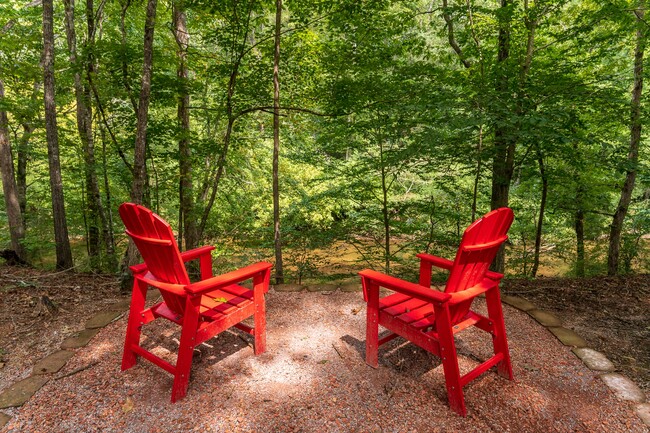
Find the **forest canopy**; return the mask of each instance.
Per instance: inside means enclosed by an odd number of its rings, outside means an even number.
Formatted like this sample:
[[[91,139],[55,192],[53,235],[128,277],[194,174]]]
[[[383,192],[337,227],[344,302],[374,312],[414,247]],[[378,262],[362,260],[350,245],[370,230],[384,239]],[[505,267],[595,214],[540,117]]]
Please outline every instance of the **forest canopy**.
[[[416,270],[401,266],[422,250],[451,258],[466,225],[491,209],[509,205],[516,215],[504,256],[497,259],[496,268],[517,276],[572,274],[577,276],[639,272],[650,270],[650,180],[644,61],[648,29],[644,0],[581,1],[377,0],[275,0],[5,0],[0,3],[0,153],[3,187],[0,205],[0,245],[36,266],[116,272],[128,246],[116,208],[126,200],[144,204],[168,220],[177,232],[179,246],[185,250],[206,243],[215,244],[223,266],[232,268],[254,257],[275,258],[276,281],[299,281],[331,271],[327,278],[350,275],[350,269],[336,267],[338,255],[348,254],[368,266],[403,275]]]

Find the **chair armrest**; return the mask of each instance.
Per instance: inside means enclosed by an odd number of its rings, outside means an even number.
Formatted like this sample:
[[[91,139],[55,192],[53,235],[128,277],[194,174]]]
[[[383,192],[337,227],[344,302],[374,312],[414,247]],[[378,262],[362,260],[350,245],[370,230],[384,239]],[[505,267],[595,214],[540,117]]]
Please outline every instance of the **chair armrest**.
[[[474,286],[464,290],[450,294],[451,298],[449,302],[450,305],[454,305],[468,300],[474,298],[479,295],[497,287],[499,282],[492,279],[486,277],[478,284]]]
[[[234,271],[233,271],[198,282],[190,284],[184,287],[187,293],[194,294],[198,294],[220,288],[232,284],[247,280],[263,272],[269,272],[273,265],[267,262],[259,262]]]
[[[159,289],[165,291],[173,293],[180,296],[186,296],[185,286],[181,284],[177,284],[167,283],[156,280],[154,276],[149,272],[144,275],[141,274],[134,277],[144,282],[148,285]]]
[[[437,267],[444,269],[450,270],[453,266],[453,261],[443,258],[423,253],[415,255],[423,261],[430,263]],[[500,281],[504,276],[503,274],[487,270],[486,277],[496,281]]]
[[[181,257],[184,263],[201,257],[203,255],[210,252],[216,248],[213,246],[204,246],[189,250],[181,253]]]
[[[451,295],[433,290],[416,284],[383,274],[379,272],[367,269],[358,273],[362,278],[367,279],[382,287],[389,289],[393,291],[411,296],[427,302],[438,303],[443,303],[448,301],[451,297]]]
[[[439,268],[450,270],[453,265],[453,261],[443,258],[424,253],[420,253],[415,256],[422,260],[430,263]]]

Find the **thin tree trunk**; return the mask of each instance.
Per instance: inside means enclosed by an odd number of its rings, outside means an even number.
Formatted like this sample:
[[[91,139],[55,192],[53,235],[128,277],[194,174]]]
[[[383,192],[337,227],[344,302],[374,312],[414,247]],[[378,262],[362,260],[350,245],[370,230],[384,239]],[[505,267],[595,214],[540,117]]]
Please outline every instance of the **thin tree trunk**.
[[[480,174],[482,166],[482,158],[483,132],[483,125],[480,125],[479,130],[479,138],[477,148],[477,162],[476,173],[474,181],[473,193],[472,208],[472,212],[471,221],[474,221],[476,218],[478,187],[480,178]]]
[[[144,57],[140,96],[137,114],[137,126],[134,150],[133,177],[131,196],[132,202],[139,204],[143,203],[146,179],[146,141],[149,101],[150,103],[151,84],[153,61],[153,41],[157,4],[157,0],[148,0],[147,5],[143,47]],[[121,285],[123,291],[127,290],[131,280],[130,275],[126,270],[126,266],[136,264],[138,257],[137,250],[133,242],[129,241],[126,258]]]
[[[54,41],[53,18],[53,0],[43,0],[43,37],[44,101],[50,179],[56,248],[56,268],[61,270],[73,268],[73,262],[68,233],[64,202],[64,196],[61,173],[56,113],[54,67]]]
[[[26,222],[27,194],[27,166],[29,151],[29,142],[35,128],[29,123],[25,121],[22,125],[24,131],[18,143],[17,156],[17,164],[16,179],[18,199],[23,221],[23,227],[27,230]]]
[[[390,227],[390,221],[388,207],[388,191],[390,187],[387,181],[386,162],[385,162],[383,142],[380,138],[379,142],[380,150],[381,178],[382,196],[382,215],[384,230],[384,261],[385,271],[388,275],[390,272],[390,261],[391,255],[390,242],[391,238]]]
[[[185,248],[189,250],[198,246],[196,218],[194,201],[190,140],[190,125],[189,106],[190,102],[187,60],[187,52],[189,41],[189,33],[187,32],[186,19],[183,0],[176,0],[173,10],[174,32],[178,48],[177,52],[178,60],[177,76],[180,82],[178,100],[177,118],[180,129],[179,148],[179,169],[180,173],[179,192],[179,245],[181,247],[184,233]]]
[[[622,188],[620,197],[610,228],[610,234],[608,256],[608,275],[618,275],[621,238],[623,225],[631,200],[637,172],[639,145],[641,138],[642,123],[641,118],[641,100],[643,85],[643,60],[646,41],[645,34],[647,24],[644,20],[645,10],[645,1],[639,1],[639,6],[635,12],[637,19],[636,44],[634,66],[634,85],[631,98],[630,133],[630,143],[627,161],[628,168],[625,181]]]
[[[495,126],[495,134],[494,143],[495,149],[493,161],[491,204],[491,209],[495,209],[508,206],[509,196],[509,190],[514,168],[514,159],[515,143],[514,132],[511,127],[507,126],[507,122],[498,122]],[[505,64],[508,60],[510,55],[510,20],[503,17],[500,23],[498,39],[497,67],[503,70],[495,83],[498,95],[503,95],[507,92],[509,77],[506,71]],[[503,272],[505,265],[504,247],[502,245],[493,264],[493,269],[498,272]],[[509,6],[508,0],[501,0],[501,10],[505,11]]]
[[[137,115],[137,121],[136,138],[134,152],[134,176],[131,193],[131,200],[135,203],[142,203],[144,193],[146,177],[146,165],[145,161],[146,153],[146,141],[149,101],[150,103],[151,84],[153,60],[153,40],[156,14],[157,0],[148,0],[147,4],[146,19],[144,37],[144,56],[143,71],[140,96]]]
[[[274,141],[273,158],[273,213],[274,225],[275,267],[275,276],[276,284],[281,284],[284,282],[283,271],[282,248],[280,225],[279,180],[279,160],[280,140],[279,136],[280,122],[280,98],[279,75],[280,45],[282,6],[282,0],[276,0],[275,44],[273,76],[274,93],[273,132]]]
[[[536,231],[534,255],[534,260],[531,272],[532,277],[535,278],[539,267],[543,228],[544,215],[547,198],[548,186],[548,179],[546,174],[544,161],[541,152],[538,147],[538,162],[540,174],[542,181],[542,189],[539,213]]]
[[[76,102],[77,127],[83,150],[87,214],[86,219],[88,228],[87,235],[87,243],[91,269],[95,271],[101,271],[101,246],[100,231],[103,235],[105,245],[107,242],[106,218],[101,200],[101,196],[97,177],[94,150],[94,139],[92,125],[92,113],[90,89],[88,85],[83,86],[81,73],[84,69],[89,78],[94,72],[94,61],[92,53],[95,26],[94,19],[93,0],[86,0],[87,25],[88,31],[87,56],[84,68],[82,68],[78,58],[76,49],[77,43],[74,22],[74,0],[64,0],[65,10],[65,21],[66,33],[69,51],[69,58],[74,72],[74,83]]]
[[[585,276],[585,257],[584,234],[584,211],[580,208],[578,208],[575,213],[574,218],[574,226],[576,234],[576,276],[581,278]],[[578,195],[580,195],[582,191],[578,190]]]
[[[17,186],[15,177],[12,153],[9,140],[8,123],[8,119],[7,114],[4,110],[0,110],[0,170],[2,178],[5,205],[8,221],[12,248],[20,260],[27,262],[26,252],[22,243],[24,239],[25,233]],[[3,82],[0,79],[0,101],[4,102],[5,95]]]

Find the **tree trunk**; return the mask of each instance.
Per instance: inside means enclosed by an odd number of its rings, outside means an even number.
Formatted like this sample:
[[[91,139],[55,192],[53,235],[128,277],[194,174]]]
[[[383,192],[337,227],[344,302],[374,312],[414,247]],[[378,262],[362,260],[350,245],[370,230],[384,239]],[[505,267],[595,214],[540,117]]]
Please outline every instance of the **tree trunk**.
[[[185,248],[189,250],[198,247],[197,230],[193,189],[192,169],[190,139],[190,124],[189,107],[190,103],[187,60],[187,52],[189,41],[189,33],[187,32],[186,19],[183,0],[176,0],[173,9],[173,21],[175,38],[178,46],[177,54],[178,58],[177,76],[179,80],[180,88],[178,99],[177,118],[180,129],[179,148],[179,169],[180,173],[179,192],[179,246],[182,246],[183,234],[185,241]]]
[[[144,57],[140,96],[137,114],[137,126],[134,150],[133,177],[131,196],[132,203],[142,204],[145,191],[146,177],[146,142],[148,111],[150,99],[153,61],[153,41],[157,4],[157,0],[148,0],[147,5],[143,47]],[[133,242],[129,240],[129,246],[127,250],[125,267],[136,263],[138,259],[137,250]],[[121,290],[127,290],[131,279],[129,274],[124,268],[122,275]]]
[[[24,122],[22,126],[23,128],[23,133],[18,143],[16,180],[19,205],[23,220],[23,227],[27,230],[26,222],[27,194],[27,164],[29,153],[29,142],[35,128],[29,122]]]
[[[646,41],[645,34],[647,24],[644,20],[645,10],[645,1],[640,1],[638,8],[635,12],[637,19],[636,44],[634,66],[634,84],[631,99],[630,132],[630,143],[627,161],[628,168],[618,204],[611,223],[608,256],[608,275],[618,275],[621,236],[624,220],[630,204],[635,183],[637,171],[639,144],[641,140],[641,131],[642,127],[641,116],[641,100],[643,84],[643,60]]]
[[[43,42],[44,96],[45,119],[49,166],[56,248],[56,269],[62,270],[72,268],[73,262],[70,246],[65,212],[63,188],[61,174],[56,113],[54,67],[54,42],[53,19],[53,0],[43,0]]]
[[[5,206],[9,227],[12,249],[21,261],[27,261],[26,252],[22,243],[25,235],[23,220],[15,177],[12,153],[9,140],[8,123],[7,113],[0,109],[0,170],[2,177]],[[5,95],[3,83],[0,79],[0,101],[4,102]]]
[[[496,209],[508,206],[509,196],[509,190],[514,168],[514,161],[515,143],[514,132],[511,127],[507,125],[507,119],[503,122],[498,122],[495,126],[494,150],[492,180],[491,209]],[[510,25],[509,18],[502,18],[499,29],[498,42],[497,68],[503,69],[496,81],[496,90],[498,95],[503,95],[508,92],[508,84],[509,78],[505,67],[510,55]],[[502,246],[495,258],[492,268],[497,272],[503,272],[505,265],[505,255],[504,246]],[[509,6],[508,0],[501,0],[501,8],[504,12]]]
[[[276,284],[281,284],[284,282],[283,271],[282,248],[280,225],[279,180],[279,158],[280,140],[279,136],[280,120],[280,102],[279,73],[280,47],[281,24],[282,8],[282,0],[276,0],[275,44],[273,76],[274,93],[273,134],[274,139],[273,160],[273,193],[274,244],[275,248],[275,276]]]
[[[88,229],[87,243],[91,270],[101,271],[101,242],[100,233],[102,233],[107,250],[111,248],[107,244],[106,218],[101,200],[94,153],[94,139],[92,125],[92,111],[89,85],[83,86],[82,81],[81,71],[85,69],[89,80],[94,71],[94,61],[92,53],[94,26],[93,0],[86,0],[86,7],[88,34],[88,41],[86,49],[88,56],[83,69],[78,59],[76,47],[77,43],[74,22],[74,0],[64,0],[65,10],[65,23],[70,63],[74,71],[74,83],[76,102],[77,128],[82,145],[85,166],[84,166],[87,213],[86,218]]]
[[[535,279],[539,267],[543,228],[544,215],[547,198],[548,186],[548,179],[546,174],[544,161],[540,150],[538,148],[538,162],[540,174],[542,181],[542,189],[539,213],[536,231],[533,268],[532,266],[531,275]]]
[[[144,36],[144,56],[143,71],[137,117],[137,121],[136,138],[134,152],[134,176],[131,193],[131,200],[135,203],[142,203],[144,193],[146,177],[146,142],[148,111],[150,99],[153,58],[153,40],[156,14],[157,0],[148,0],[147,5],[146,18]]]

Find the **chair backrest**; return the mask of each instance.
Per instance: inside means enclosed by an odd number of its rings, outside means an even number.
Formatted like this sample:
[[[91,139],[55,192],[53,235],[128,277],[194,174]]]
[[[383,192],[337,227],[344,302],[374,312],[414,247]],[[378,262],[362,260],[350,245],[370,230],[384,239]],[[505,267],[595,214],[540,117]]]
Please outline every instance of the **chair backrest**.
[[[134,242],[143,258],[149,271],[158,281],[173,284],[189,284],[190,282],[187,272],[182,260],[171,226],[159,216],[143,206],[132,203],[123,203],[119,209],[120,216],[126,228],[126,232]],[[170,292],[161,290],[163,298],[170,309],[178,313],[183,313],[185,305],[184,297],[176,295]]]
[[[474,286],[483,280],[500,247],[508,238],[506,234],[514,219],[514,215],[511,209],[504,207],[491,211],[473,223],[465,230],[445,287],[445,293],[452,293],[461,291]],[[468,312],[471,305],[471,300],[457,305],[456,311],[452,312],[455,321],[460,319]]]

